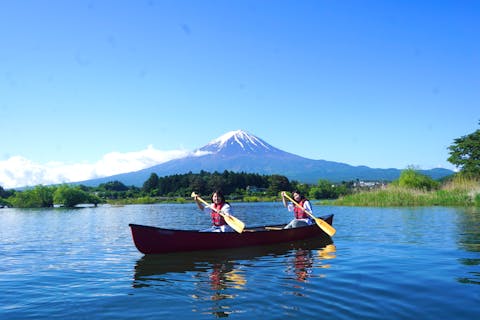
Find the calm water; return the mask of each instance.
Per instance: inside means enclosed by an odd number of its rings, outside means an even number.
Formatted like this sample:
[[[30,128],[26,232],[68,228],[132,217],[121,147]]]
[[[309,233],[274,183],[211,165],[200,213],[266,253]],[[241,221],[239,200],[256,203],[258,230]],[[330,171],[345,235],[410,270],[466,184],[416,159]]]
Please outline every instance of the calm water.
[[[209,319],[218,317],[280,319],[287,317],[310,319],[471,319],[480,317],[480,209],[430,208],[386,208],[314,207],[315,213],[335,213],[334,226],[337,230],[331,245],[315,243],[298,247],[280,246],[197,254],[174,254],[150,257],[144,256],[134,248],[128,224],[133,223],[187,229],[204,228],[210,220],[191,204],[178,205],[141,205],[137,206],[34,210],[0,209],[0,319],[86,319],[156,318]],[[247,204],[234,203],[235,215],[250,226],[288,222],[291,215],[278,203]]]

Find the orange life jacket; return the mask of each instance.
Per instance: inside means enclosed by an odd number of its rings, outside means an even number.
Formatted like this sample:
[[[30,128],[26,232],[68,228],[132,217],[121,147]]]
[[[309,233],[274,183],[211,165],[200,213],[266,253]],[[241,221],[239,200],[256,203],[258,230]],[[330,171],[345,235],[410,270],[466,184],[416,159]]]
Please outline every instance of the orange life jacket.
[[[211,211],[212,224],[215,226],[219,226],[226,225],[226,223],[224,219],[219,213],[214,210]],[[226,203],[221,203],[219,204],[213,204],[213,208],[219,211],[220,211],[223,206]]]
[[[297,219],[305,219],[309,217],[309,215],[302,209],[304,204],[308,199],[303,199],[299,204],[302,208],[295,206],[294,211],[296,220]]]

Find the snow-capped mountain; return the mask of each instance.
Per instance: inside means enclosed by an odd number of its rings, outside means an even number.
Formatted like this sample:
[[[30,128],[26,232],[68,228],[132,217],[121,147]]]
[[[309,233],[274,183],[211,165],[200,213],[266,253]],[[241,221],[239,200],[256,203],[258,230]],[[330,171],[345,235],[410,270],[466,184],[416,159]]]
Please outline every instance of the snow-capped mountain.
[[[231,154],[242,153],[246,154],[265,153],[281,153],[282,151],[274,147],[257,137],[242,130],[237,130],[228,132],[221,136],[213,140],[198,150],[219,154],[217,153],[226,153]]]
[[[220,172],[227,171],[254,173],[269,175],[274,174],[283,175],[290,179],[306,183],[317,183],[321,178],[334,182],[359,180],[385,180],[390,181],[398,178],[401,173],[401,169],[379,169],[362,166],[353,166],[343,163],[321,160],[313,160],[277,149],[254,135],[242,130],[228,132],[195,151],[195,155],[173,160],[148,168],[139,171],[121,174],[103,178],[79,182],[89,186],[96,186],[102,183],[116,180],[128,185],[142,186],[153,172],[160,176],[166,176],[175,174],[198,173],[202,170],[209,172]],[[445,169],[434,169],[421,171],[435,179],[450,175],[452,171]]]

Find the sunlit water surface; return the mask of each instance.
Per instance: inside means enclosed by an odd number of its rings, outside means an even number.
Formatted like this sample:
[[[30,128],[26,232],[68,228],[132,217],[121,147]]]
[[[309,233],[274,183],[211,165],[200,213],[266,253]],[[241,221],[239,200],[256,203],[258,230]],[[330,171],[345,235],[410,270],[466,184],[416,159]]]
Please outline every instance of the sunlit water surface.
[[[331,244],[314,242],[295,246],[286,245],[210,252],[145,256],[136,250],[127,224],[133,223],[180,229],[199,229],[209,225],[209,219],[192,204],[160,204],[117,207],[105,206],[94,208],[26,210],[0,208],[0,319],[86,319],[147,319],[151,318],[210,319],[217,317],[279,319],[287,317],[309,319],[472,319],[480,317],[480,209],[432,207],[426,208],[362,208],[313,206],[317,215],[333,213],[336,233]],[[249,226],[289,222],[291,215],[278,203],[234,203],[234,214]]]

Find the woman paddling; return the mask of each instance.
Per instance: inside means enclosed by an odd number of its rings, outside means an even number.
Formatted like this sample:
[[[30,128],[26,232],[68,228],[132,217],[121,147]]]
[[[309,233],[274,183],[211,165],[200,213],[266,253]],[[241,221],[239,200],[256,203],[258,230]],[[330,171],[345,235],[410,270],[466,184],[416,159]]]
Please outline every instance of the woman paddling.
[[[211,199],[212,203],[210,207],[206,205],[200,201],[197,195],[194,196],[194,199],[199,209],[205,212],[210,213],[212,220],[212,226],[207,229],[201,231],[220,232],[230,232],[234,231],[226,222],[224,218],[218,211],[220,211],[225,215],[230,215],[231,207],[229,203],[225,201],[225,199],[221,191],[218,190],[212,193]]]
[[[302,195],[299,191],[296,190],[292,192],[293,199],[302,207],[295,206],[290,202],[287,203],[286,195],[285,191],[281,193],[284,206],[288,208],[288,210],[294,212],[294,219],[288,224],[283,229],[295,228],[310,225],[314,222],[313,221],[310,216],[306,213],[306,210],[313,214],[311,205],[309,200]]]

